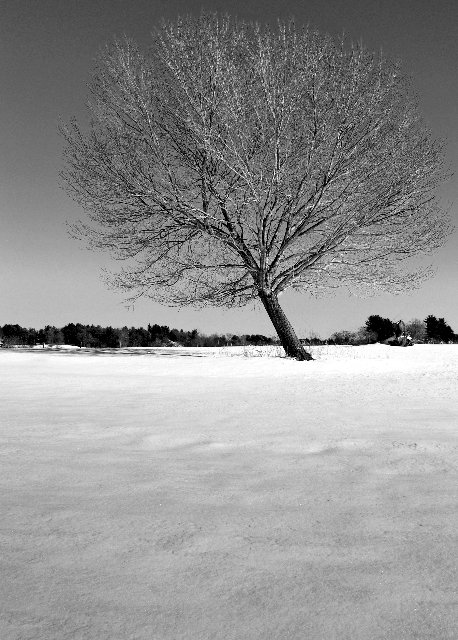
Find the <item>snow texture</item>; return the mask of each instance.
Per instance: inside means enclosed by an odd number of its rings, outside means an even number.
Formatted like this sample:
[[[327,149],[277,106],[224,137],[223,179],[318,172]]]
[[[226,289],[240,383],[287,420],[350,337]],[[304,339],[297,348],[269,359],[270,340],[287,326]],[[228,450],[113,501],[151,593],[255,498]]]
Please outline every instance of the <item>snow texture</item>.
[[[313,347],[314,362],[298,362],[278,357],[244,357],[262,354],[257,349],[166,349],[89,351],[84,349],[0,350],[0,506],[1,522],[0,639],[5,640],[367,640],[453,639],[458,637],[458,345],[416,345],[407,349],[375,345],[360,347]]]

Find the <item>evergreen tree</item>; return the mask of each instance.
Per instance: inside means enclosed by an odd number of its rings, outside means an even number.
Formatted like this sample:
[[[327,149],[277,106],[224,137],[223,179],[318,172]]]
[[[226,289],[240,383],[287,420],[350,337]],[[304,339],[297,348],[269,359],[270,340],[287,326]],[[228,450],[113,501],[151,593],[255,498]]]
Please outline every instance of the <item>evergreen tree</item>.
[[[372,333],[377,335],[377,341],[382,342],[393,336],[395,332],[395,328],[391,320],[387,318],[383,318],[378,315],[370,315],[365,324],[366,330],[368,333]]]
[[[434,315],[430,315],[425,319],[426,329],[426,333],[428,341],[435,342],[450,342],[455,340],[455,335],[450,326],[446,323],[444,318],[437,319]]]

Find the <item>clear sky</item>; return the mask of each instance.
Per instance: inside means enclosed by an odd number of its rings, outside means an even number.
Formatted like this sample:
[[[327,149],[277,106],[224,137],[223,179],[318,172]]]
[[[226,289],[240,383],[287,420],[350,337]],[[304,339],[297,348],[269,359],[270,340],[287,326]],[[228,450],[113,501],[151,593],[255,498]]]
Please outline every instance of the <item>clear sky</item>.
[[[60,327],[70,322],[118,326],[146,326],[149,322],[187,329],[197,328],[206,333],[275,333],[264,310],[251,307],[233,310],[209,309],[204,310],[164,308],[148,300],[138,301],[133,309],[125,309],[122,294],[107,290],[100,278],[101,268],[117,268],[108,255],[90,252],[68,237],[65,224],[85,216],[59,186],[63,142],[58,133],[59,116],[68,121],[73,115],[82,123],[86,117],[87,81],[100,47],[114,39],[126,35],[147,47],[151,31],[161,18],[174,19],[178,14],[199,13],[203,9],[230,13],[244,19],[275,22],[277,18],[294,17],[297,24],[308,24],[337,38],[344,32],[349,40],[360,40],[370,49],[403,61],[405,71],[412,77],[422,113],[435,135],[448,140],[448,159],[452,172],[458,173],[458,1],[452,0],[207,0],[0,0],[0,324],[13,323],[37,328],[50,324]],[[413,294],[360,299],[343,292],[317,301],[306,294],[285,293],[280,300],[298,333],[306,338],[312,331],[324,337],[339,329],[357,329],[371,313],[395,319],[425,318],[430,313],[443,318],[458,332],[458,231],[432,259],[436,275]],[[458,222],[457,174],[440,189],[445,207],[449,203],[453,219]]]

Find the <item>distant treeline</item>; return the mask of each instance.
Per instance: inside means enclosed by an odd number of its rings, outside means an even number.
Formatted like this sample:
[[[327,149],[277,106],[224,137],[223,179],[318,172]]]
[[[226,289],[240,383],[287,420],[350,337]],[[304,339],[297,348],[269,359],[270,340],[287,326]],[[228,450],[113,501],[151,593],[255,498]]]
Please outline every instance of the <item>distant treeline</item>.
[[[196,329],[189,331],[156,324],[148,324],[147,328],[124,327],[118,328],[70,323],[61,328],[48,325],[43,329],[25,328],[15,324],[6,324],[0,327],[0,346],[7,347],[13,346],[58,345],[62,344],[88,348],[110,348],[172,346],[206,347],[252,345],[268,345],[279,344],[278,339],[258,334],[233,335],[229,334],[216,334],[206,335],[201,333]],[[396,332],[396,323],[389,319],[376,315],[370,315],[364,326],[356,331],[343,330],[336,332],[326,339],[311,336],[300,340],[307,345],[337,344],[342,345],[360,345],[388,341]],[[405,332],[413,343],[458,343],[458,337],[444,319],[430,315],[424,320],[414,319],[405,323]]]
[[[88,348],[150,347],[159,346],[196,346],[203,347],[249,345],[266,345],[278,343],[275,339],[258,334],[234,335],[227,334],[223,335],[214,334],[210,335],[201,334],[197,329],[186,331],[156,324],[148,325],[147,329],[143,328],[128,327],[118,328],[70,323],[61,328],[48,325],[43,329],[25,328],[15,324],[6,324],[0,327],[0,341],[3,347],[15,346],[56,345],[62,344]]]
[[[385,342],[394,336],[398,324],[387,318],[384,318],[378,315],[370,315],[364,326],[354,332],[348,331],[342,331],[334,333],[327,342],[329,344],[344,344],[351,345],[372,344],[378,342]],[[409,338],[412,343],[458,343],[458,336],[445,321],[444,318],[437,318],[433,315],[428,315],[425,320],[413,319],[405,323],[405,333]]]

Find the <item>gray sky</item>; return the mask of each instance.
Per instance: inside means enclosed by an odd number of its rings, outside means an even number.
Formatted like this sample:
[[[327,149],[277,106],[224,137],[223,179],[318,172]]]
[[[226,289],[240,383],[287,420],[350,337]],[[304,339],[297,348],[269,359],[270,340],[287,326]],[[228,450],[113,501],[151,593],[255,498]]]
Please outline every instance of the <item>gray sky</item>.
[[[189,329],[196,327],[205,332],[274,333],[266,312],[249,307],[233,310],[170,309],[145,300],[126,310],[121,294],[107,290],[100,279],[101,268],[116,268],[107,255],[89,252],[67,235],[65,221],[72,222],[85,216],[59,186],[58,172],[62,167],[62,141],[58,134],[59,116],[68,121],[73,116],[84,123],[88,76],[100,48],[115,37],[128,36],[147,47],[151,31],[161,18],[174,19],[178,14],[198,13],[203,9],[230,13],[249,20],[272,21],[293,16],[297,24],[309,24],[338,38],[344,31],[349,40],[360,40],[370,49],[392,58],[400,57],[418,95],[421,112],[436,136],[448,140],[448,159],[452,172],[458,172],[458,2],[452,0],[267,0],[188,1],[176,0],[0,0],[0,324],[13,323],[39,328],[47,324],[62,326],[69,322],[118,326],[145,326],[149,322]],[[458,233],[453,234],[446,246],[432,258],[437,274],[413,294],[362,299],[349,296],[345,291],[318,301],[304,294],[284,293],[282,304],[300,336],[315,332],[325,337],[336,330],[358,328],[371,313],[398,319],[423,318],[430,313],[443,317],[458,333]],[[444,204],[451,204],[453,221],[458,221],[457,176],[453,176],[441,190]]]

